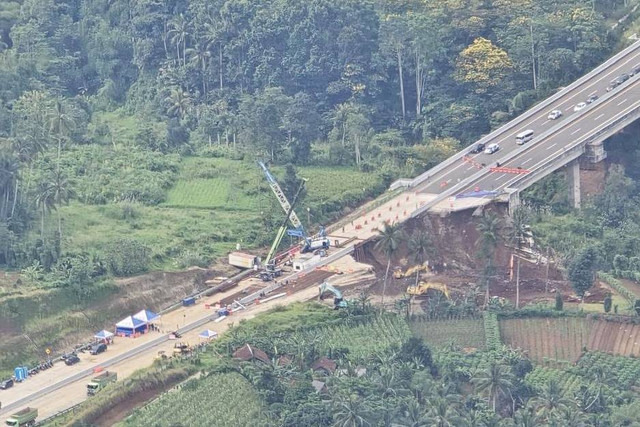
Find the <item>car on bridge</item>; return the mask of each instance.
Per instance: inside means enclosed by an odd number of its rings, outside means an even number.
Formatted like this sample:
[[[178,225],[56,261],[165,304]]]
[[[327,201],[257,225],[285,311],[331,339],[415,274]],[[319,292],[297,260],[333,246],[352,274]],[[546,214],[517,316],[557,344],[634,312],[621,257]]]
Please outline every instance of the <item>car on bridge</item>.
[[[640,64],[638,65],[637,65],[629,72],[630,76],[632,76],[640,73]]]
[[[590,104],[594,102],[598,99],[598,95],[594,95],[596,94],[589,96],[587,100],[586,99],[586,104]]]
[[[470,151],[471,154],[478,154],[483,152],[485,148],[485,143],[476,143]]]
[[[579,111],[583,109],[587,106],[587,103],[585,102],[581,102],[577,104],[574,107],[573,111],[575,112]]]
[[[556,109],[557,110],[553,110],[549,113],[548,118],[550,120],[555,120],[562,116],[562,112],[561,111]]]
[[[489,154],[490,155],[500,150],[500,148],[499,144],[495,143],[492,143],[487,146],[484,151],[485,154]]]

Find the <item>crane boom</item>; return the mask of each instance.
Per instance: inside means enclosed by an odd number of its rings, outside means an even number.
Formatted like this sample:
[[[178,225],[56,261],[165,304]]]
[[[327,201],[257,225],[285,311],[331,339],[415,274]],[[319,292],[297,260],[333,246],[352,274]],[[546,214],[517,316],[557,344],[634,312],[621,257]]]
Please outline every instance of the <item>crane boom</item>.
[[[279,246],[285,234],[286,230],[286,226],[293,212],[293,209],[304,186],[306,181],[307,180],[303,179],[293,199],[293,201],[286,212],[286,217],[285,217],[281,226],[272,245],[265,261],[265,265],[269,265]]]
[[[277,198],[279,202],[285,213],[287,213],[291,208],[291,211],[289,215],[289,219],[294,227],[299,230],[303,230],[303,226],[295,212],[292,209],[292,207],[281,188],[277,182],[264,163],[260,161],[257,162],[262,169],[266,177],[270,187]]]

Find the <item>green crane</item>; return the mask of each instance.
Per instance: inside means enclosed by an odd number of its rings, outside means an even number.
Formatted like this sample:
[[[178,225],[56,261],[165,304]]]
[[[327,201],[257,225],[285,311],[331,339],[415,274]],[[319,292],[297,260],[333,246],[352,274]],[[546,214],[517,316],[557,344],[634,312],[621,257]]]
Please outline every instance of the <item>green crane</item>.
[[[276,266],[271,264],[274,256],[283,238],[286,233],[287,228],[287,224],[293,211],[294,207],[303,188],[306,182],[306,179],[302,179],[299,187],[293,199],[285,217],[267,256],[265,261],[265,265],[268,269],[273,268]]]

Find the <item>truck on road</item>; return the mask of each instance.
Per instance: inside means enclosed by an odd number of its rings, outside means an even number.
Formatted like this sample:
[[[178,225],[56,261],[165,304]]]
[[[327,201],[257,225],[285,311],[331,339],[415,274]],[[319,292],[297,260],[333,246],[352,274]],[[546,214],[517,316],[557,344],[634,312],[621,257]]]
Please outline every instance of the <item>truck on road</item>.
[[[38,415],[38,410],[35,408],[30,408],[28,407],[10,416],[6,421],[6,425],[13,427],[31,426],[35,424],[35,421]]]
[[[117,380],[117,373],[110,371],[105,371],[105,372],[93,378],[87,385],[87,395],[91,396],[95,395],[98,391],[102,390],[105,386]]]

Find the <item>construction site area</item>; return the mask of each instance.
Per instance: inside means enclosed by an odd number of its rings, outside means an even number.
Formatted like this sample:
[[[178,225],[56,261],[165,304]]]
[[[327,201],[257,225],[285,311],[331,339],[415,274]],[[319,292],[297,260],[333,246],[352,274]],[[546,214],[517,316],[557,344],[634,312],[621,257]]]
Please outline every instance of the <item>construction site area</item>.
[[[478,256],[477,218],[482,209],[457,211],[446,216],[426,215],[410,219],[410,213],[429,200],[429,196],[419,193],[398,192],[385,194],[337,223],[310,235],[295,213],[297,197],[305,184],[303,179],[294,198],[290,202],[265,165],[261,165],[266,177],[285,214],[268,253],[263,260],[259,253],[235,251],[229,254],[227,265],[217,264],[210,270],[198,271],[198,291],[181,299],[167,309],[159,311],[160,320],[151,328],[141,328],[141,334],[136,333],[136,323],[131,324],[134,334],[118,334],[108,345],[108,351],[92,354],[73,351],[78,360],[71,365],[57,357],[52,368],[15,385],[9,394],[3,394],[0,416],[6,417],[27,406],[38,408],[38,418],[42,420],[74,407],[87,398],[86,385],[92,377],[106,370],[117,373],[118,380],[128,377],[136,370],[150,365],[159,358],[187,355],[237,322],[279,305],[298,301],[323,300],[330,308],[348,309],[350,302],[363,296],[392,310],[398,300],[408,301],[412,313],[426,313],[438,304],[461,305],[477,308],[485,304],[485,284],[488,279],[490,297],[505,303],[522,306],[526,304],[553,300],[559,291],[567,301],[572,301],[572,290],[552,261],[542,255],[530,236],[518,249],[498,242],[495,252],[495,268],[491,276],[484,276]],[[380,230],[403,221],[403,236],[391,256],[378,246]],[[411,249],[411,237],[420,233],[430,235],[428,256],[417,259]],[[601,302],[608,290],[599,284],[585,297],[585,302]],[[278,250],[285,235],[297,239],[298,243],[284,251]],[[507,216],[500,206],[491,206],[497,216]]]

